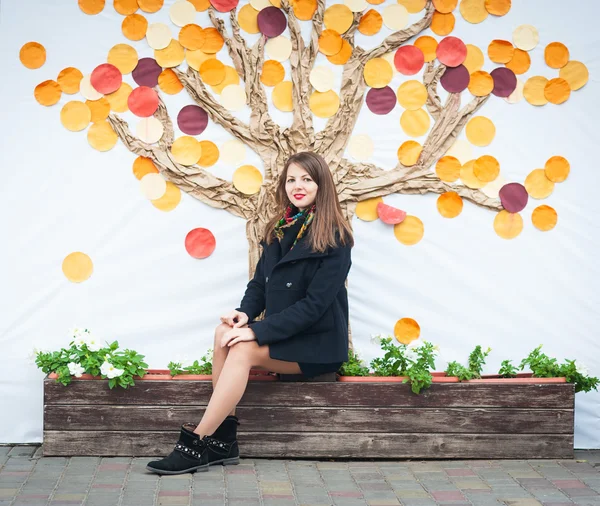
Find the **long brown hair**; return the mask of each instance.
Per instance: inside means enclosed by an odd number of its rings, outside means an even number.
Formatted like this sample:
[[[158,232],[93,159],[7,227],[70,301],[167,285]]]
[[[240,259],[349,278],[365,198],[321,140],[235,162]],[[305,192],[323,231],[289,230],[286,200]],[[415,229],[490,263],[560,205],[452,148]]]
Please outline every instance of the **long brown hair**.
[[[313,251],[323,252],[329,247],[335,247],[341,244],[353,246],[354,242],[351,229],[342,212],[332,174],[325,160],[318,154],[311,152],[300,152],[291,156],[287,161],[278,182],[275,197],[277,211],[275,216],[268,222],[265,228],[265,239],[268,245],[273,241],[275,226],[284,214],[287,207],[290,203],[285,188],[289,166],[294,163],[302,167],[318,186],[315,202],[315,216],[310,226],[307,237]]]

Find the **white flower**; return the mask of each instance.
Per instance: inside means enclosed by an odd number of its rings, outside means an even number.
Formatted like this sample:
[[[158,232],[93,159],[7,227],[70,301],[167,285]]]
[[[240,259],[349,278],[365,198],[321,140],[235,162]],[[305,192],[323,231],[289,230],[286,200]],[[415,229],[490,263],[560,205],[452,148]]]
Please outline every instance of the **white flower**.
[[[587,368],[583,363],[575,362],[576,368],[576,372],[582,375],[586,376],[590,373],[589,372]]]
[[[77,336],[74,341],[74,345],[78,348],[81,349],[83,345],[87,344],[86,340],[83,336],[82,334],[81,334]]]
[[[424,343],[423,341],[419,339],[416,339],[412,341],[407,345],[407,349],[415,349],[421,347]]]
[[[370,339],[371,343],[380,345],[381,344],[382,334],[371,334]]]
[[[73,362],[69,362],[68,365],[69,370],[70,374],[76,377],[80,378],[85,371],[85,370],[80,364]]]
[[[409,349],[411,348],[407,349],[404,355],[406,359],[413,362],[417,362],[419,356],[415,349]]]
[[[124,370],[116,368],[110,363],[106,361],[102,364],[101,369],[101,373],[106,376],[110,379],[121,376],[124,372]]]
[[[68,334],[68,338],[71,339],[76,339],[81,336],[81,335],[84,331],[85,330],[76,326],[74,326],[69,330]]]
[[[85,344],[86,344],[90,352],[95,352],[99,351],[102,347],[102,346],[97,339],[90,335],[90,337],[89,337],[85,340]]]
[[[31,351],[27,358],[31,363],[35,363],[38,354],[43,353],[47,353],[51,350],[49,350],[45,348],[41,348],[37,346],[34,346]]]

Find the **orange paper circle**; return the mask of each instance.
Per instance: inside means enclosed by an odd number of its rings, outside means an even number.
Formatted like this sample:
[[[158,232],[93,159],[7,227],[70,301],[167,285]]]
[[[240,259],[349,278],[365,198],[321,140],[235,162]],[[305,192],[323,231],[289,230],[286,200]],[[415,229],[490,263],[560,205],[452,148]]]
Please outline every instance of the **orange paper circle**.
[[[133,14],[137,11],[139,7],[137,1],[138,0],[114,0],[113,5],[116,11],[120,14],[125,16]]]
[[[438,197],[437,202],[437,207],[438,211],[443,217],[448,218],[454,218],[458,216],[462,212],[463,206],[463,200],[456,192],[450,191],[442,194]]]
[[[195,51],[188,50],[185,55],[187,64],[192,68],[198,72],[200,67],[206,60],[216,58],[215,54],[204,53],[202,50],[193,50]]]
[[[146,35],[147,30],[148,26],[148,22],[145,17],[139,14],[132,14],[124,18],[121,26],[122,32],[125,37],[130,40],[135,41],[142,40]]]
[[[90,145],[95,149],[102,152],[112,149],[116,144],[118,140],[118,136],[108,121],[104,120],[92,124],[87,133],[87,138]]]
[[[485,0],[485,6],[488,12],[493,15],[499,16],[503,16],[509,12],[511,7],[511,0]]]
[[[224,64],[220,61],[215,59],[209,59],[204,62],[200,67],[200,75],[203,81],[207,84],[213,86],[217,85],[222,82],[225,78],[225,68]]]
[[[424,233],[424,226],[421,220],[415,216],[407,215],[403,222],[394,225],[394,235],[398,241],[405,245],[415,245],[422,240]]]
[[[234,187],[244,194],[251,195],[256,193],[259,191],[262,184],[262,175],[258,169],[251,165],[243,165],[234,172],[232,180]]]
[[[350,59],[353,50],[352,47],[346,39],[342,39],[342,47],[340,51],[336,54],[331,56],[327,56],[328,61],[336,65],[343,65]]]
[[[65,93],[70,94],[74,94],[79,92],[80,88],[80,83],[83,78],[83,74],[77,69],[73,67],[67,67],[60,72],[57,78],[57,81],[61,89]]]
[[[383,24],[383,19],[381,15],[376,10],[372,9],[363,14],[359,23],[358,27],[358,31],[364,35],[369,36],[375,35],[380,31]]]
[[[455,16],[451,13],[446,14],[435,11],[432,16],[431,29],[434,33],[440,36],[444,36],[449,35],[453,31],[455,24]]]
[[[589,72],[586,66],[582,63],[578,61],[569,61],[566,65],[559,70],[559,76],[568,82],[572,91],[576,91],[585,85],[589,78]]]
[[[173,70],[168,68],[161,72],[158,78],[158,84],[161,90],[169,95],[173,95],[179,93],[183,89],[183,85]]]
[[[557,212],[551,207],[547,205],[543,205],[536,207],[532,213],[532,222],[534,226],[538,229],[542,231],[547,231],[551,230],[556,226],[557,222]]]
[[[412,166],[416,164],[419,158],[422,151],[422,146],[418,142],[411,140],[404,142],[399,148],[397,152],[397,156],[399,161],[403,166],[407,167]]]
[[[505,210],[501,210],[494,218],[494,229],[497,235],[504,239],[512,239],[516,237],[521,233],[523,226],[523,220],[519,213],[511,213]]]
[[[142,11],[149,13],[154,13],[159,11],[163,6],[164,0],[137,0],[139,6]]]
[[[291,81],[282,81],[273,88],[272,97],[272,101],[276,108],[284,112],[291,112],[293,109],[293,101],[292,92],[293,90]]]
[[[60,117],[64,127],[71,131],[80,131],[85,129],[89,124],[91,120],[91,112],[88,106],[84,103],[80,101],[70,101],[63,106]]]
[[[240,79],[236,69],[231,66],[225,65],[225,78],[218,85],[212,86],[212,89],[215,93],[220,94],[222,93],[224,88],[232,84],[239,84]],[[244,99],[244,103],[247,101]],[[224,103],[222,100],[222,106]]]
[[[324,118],[328,118],[334,115],[338,111],[340,103],[339,97],[335,91],[329,90],[330,91],[322,92],[314,91],[309,98],[309,105],[310,109],[317,117]]]
[[[140,156],[133,162],[133,172],[135,177],[140,181],[146,174],[158,174],[159,172],[152,160],[149,158]]]
[[[452,156],[447,155],[442,157],[437,161],[436,166],[436,173],[440,180],[447,182],[454,182],[459,178],[461,169],[461,165],[460,161],[456,158]]]
[[[525,179],[524,185],[530,197],[537,199],[543,199],[549,196],[553,192],[555,183],[548,179],[544,169],[535,169]]]
[[[62,264],[62,270],[65,276],[69,281],[78,283],[88,280],[93,271],[93,264],[90,258],[87,254],[80,252],[73,252],[65,257]]]
[[[476,159],[473,169],[473,174],[481,181],[486,182],[490,182],[494,180],[498,177],[500,171],[500,167],[499,162],[492,156],[488,155],[484,155]]]
[[[420,49],[423,53],[425,62],[430,62],[436,59],[436,52],[438,44],[437,40],[430,36],[421,36],[414,41],[414,46]]]
[[[402,113],[400,120],[400,124],[404,132],[411,137],[419,137],[424,135],[429,130],[430,124],[430,118],[427,112],[423,109],[416,110],[407,110]]]
[[[420,334],[420,326],[414,319],[410,318],[402,318],[395,323],[394,330],[394,335],[397,340],[401,343],[407,345],[411,342],[419,338]]]
[[[555,183],[560,183],[567,179],[570,172],[570,165],[568,161],[564,157],[560,156],[554,156],[547,160],[545,167],[545,174],[547,178],[551,181]]]
[[[340,34],[333,30],[327,29],[322,31],[321,35],[318,40],[319,46],[319,51],[328,56],[335,55],[341,51],[343,43],[343,40]]]
[[[282,82],[285,76],[285,70],[282,64],[275,60],[268,60],[264,62],[260,79],[263,84],[270,87],[275,86],[281,82]]]
[[[376,88],[382,88],[388,85],[392,79],[393,75],[393,69],[389,62],[383,58],[373,58],[366,63],[363,71],[366,84],[371,87]]]
[[[217,146],[212,141],[204,140],[199,142],[202,150],[202,154],[200,158],[197,163],[203,167],[208,167],[214,165],[218,161],[219,157],[219,150]]]
[[[209,0],[186,0],[193,4],[198,12],[202,12],[207,10],[210,6],[211,5]]]
[[[533,105],[539,106],[547,104],[547,99],[545,96],[545,87],[548,81],[545,77],[541,76],[535,76],[528,79],[525,84],[523,90],[523,95],[528,102]]]
[[[547,64],[549,66],[552,68],[559,69],[565,66],[569,60],[569,51],[567,47],[563,44],[559,42],[552,42],[546,46],[544,53],[544,57]]]
[[[472,189],[480,189],[486,186],[487,183],[479,180],[474,174],[473,170],[474,168],[475,160],[471,160],[462,165],[460,172],[460,178],[462,183],[466,186]]]
[[[437,11],[445,14],[450,13],[457,7],[458,0],[433,0],[433,5]]]
[[[547,100],[551,103],[556,104],[560,104],[565,102],[570,96],[571,90],[568,82],[564,79],[559,77],[549,80],[546,84],[544,90],[544,95]]]
[[[194,137],[188,136],[181,136],[174,141],[171,147],[171,153],[176,162],[180,163],[182,165],[188,166],[196,164],[202,155],[202,149],[200,144]]]
[[[43,45],[37,42],[28,42],[21,47],[19,55],[21,63],[26,67],[30,69],[36,69],[41,67],[46,62],[46,51]]]
[[[53,80],[47,80],[37,85],[34,91],[34,96],[38,103],[44,106],[51,106],[55,104],[60,100],[62,93],[61,88],[57,82]]]
[[[98,100],[94,101],[86,100],[85,104],[88,106],[91,112],[91,122],[94,123],[100,121],[106,120],[110,112],[110,103],[104,96]]]
[[[514,47],[511,42],[504,40],[493,40],[488,47],[488,56],[492,62],[499,63],[507,63],[513,58],[514,52]]]
[[[341,34],[345,33],[350,27],[353,21],[353,13],[350,8],[343,4],[333,4],[324,11],[323,22],[326,28]]]
[[[494,86],[494,82],[492,76],[485,71],[477,71],[472,73],[470,77],[470,81],[468,87],[469,91],[475,96],[485,96],[489,95],[492,91]]]
[[[105,4],[105,0],[78,0],[78,4],[80,9],[86,14],[91,15],[95,15],[101,12],[104,8]]]
[[[356,216],[363,221],[369,222],[374,221],[378,219],[377,206],[379,203],[383,203],[383,197],[376,197],[374,198],[368,199],[358,202],[355,211]]]
[[[317,0],[294,0],[290,2],[293,8],[294,14],[298,19],[303,21],[307,21],[312,19],[317,9]]]
[[[528,71],[531,64],[531,60],[528,52],[515,48],[513,56],[511,60],[504,65],[518,75],[522,74]]]
[[[199,26],[195,24],[187,24],[180,29],[179,36],[179,41],[181,45],[185,48],[189,50],[196,50],[201,49],[204,44],[206,40],[206,36],[204,30]]]
[[[209,27],[204,29],[205,41],[202,47],[202,51],[205,53],[214,54],[221,50],[224,44],[224,40],[220,33],[215,29],[217,28]]]

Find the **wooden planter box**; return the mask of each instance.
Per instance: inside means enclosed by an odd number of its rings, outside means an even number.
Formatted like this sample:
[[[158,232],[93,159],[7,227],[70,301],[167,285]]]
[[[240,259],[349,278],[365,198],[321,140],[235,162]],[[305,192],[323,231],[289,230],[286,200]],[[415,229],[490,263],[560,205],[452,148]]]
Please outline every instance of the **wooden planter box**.
[[[242,457],[378,459],[491,459],[573,458],[574,385],[565,383],[550,384],[522,383],[436,383],[419,395],[413,394],[406,383],[324,383],[269,381],[250,381],[237,411],[240,420],[239,439]],[[87,381],[77,380],[65,387],[46,377],[44,381],[44,456],[84,455],[88,456],[164,456],[172,450],[182,423],[199,421],[212,392],[210,381],[162,380],[136,382],[136,387],[109,390],[106,380]]]

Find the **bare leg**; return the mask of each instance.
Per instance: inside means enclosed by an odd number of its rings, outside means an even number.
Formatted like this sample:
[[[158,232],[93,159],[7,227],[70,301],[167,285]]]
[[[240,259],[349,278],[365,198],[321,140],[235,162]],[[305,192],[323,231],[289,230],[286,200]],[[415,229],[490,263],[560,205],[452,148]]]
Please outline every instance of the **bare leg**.
[[[289,362],[271,359],[268,346],[260,346],[254,341],[236,343],[229,351],[221,371],[220,377],[206,410],[200,422],[194,432],[202,436],[213,434],[226,417],[235,407],[242,397],[247,385],[249,372],[252,366],[260,366],[273,372],[288,374],[300,374],[301,370],[296,362]]]
[[[221,347],[221,339],[225,332],[233,328],[224,322],[215,328],[215,336],[213,348],[212,377],[213,393],[215,389],[229,351],[231,347]],[[229,414],[231,415],[235,415],[235,405]]]

